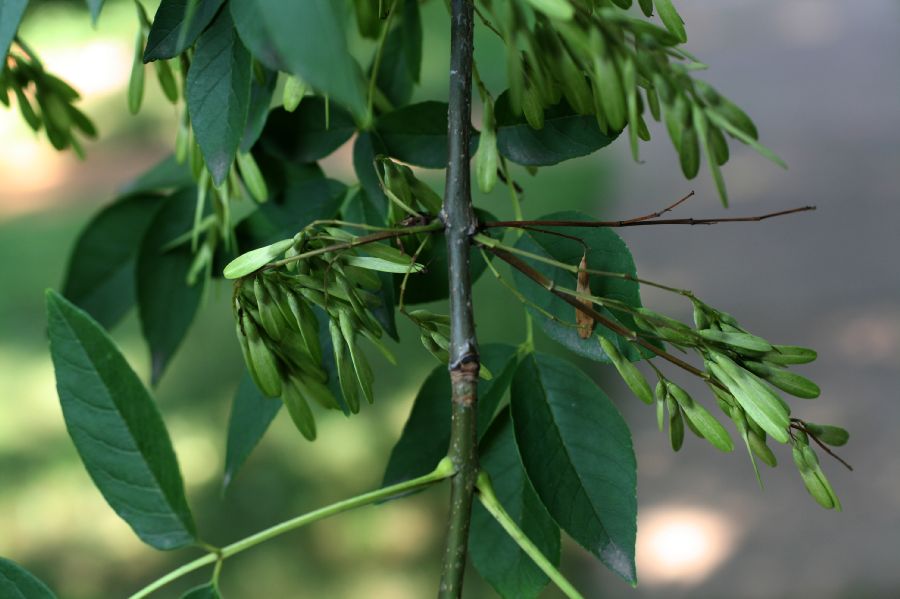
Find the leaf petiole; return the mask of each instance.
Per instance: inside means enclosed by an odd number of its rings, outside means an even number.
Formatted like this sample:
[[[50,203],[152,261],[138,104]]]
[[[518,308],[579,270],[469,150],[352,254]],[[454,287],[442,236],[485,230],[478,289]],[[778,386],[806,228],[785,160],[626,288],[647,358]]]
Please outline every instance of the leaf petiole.
[[[502,506],[497,498],[487,473],[483,471],[480,472],[476,481],[476,487],[478,491],[478,497],[484,507],[505,531],[534,562],[557,586],[569,599],[584,599],[583,597],[515,523]]]
[[[223,560],[262,543],[303,526],[349,510],[386,500],[414,489],[431,485],[454,475],[456,470],[450,459],[446,457],[441,460],[433,471],[423,476],[343,500],[282,522],[231,544],[216,552],[211,552],[170,572],[132,595],[128,599],[140,599],[160,588],[189,573],[214,563],[220,568]]]

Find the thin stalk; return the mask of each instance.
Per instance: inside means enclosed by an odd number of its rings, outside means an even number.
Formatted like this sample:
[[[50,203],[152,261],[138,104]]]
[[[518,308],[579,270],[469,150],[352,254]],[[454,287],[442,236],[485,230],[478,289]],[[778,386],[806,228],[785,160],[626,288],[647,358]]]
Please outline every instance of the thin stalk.
[[[711,380],[709,375],[677,357],[657,347],[638,336],[636,332],[632,331],[618,323],[614,322],[591,307],[586,306],[577,299],[555,288],[554,282],[516,256],[503,249],[491,247],[488,250],[555,295],[578,310],[594,319],[597,323],[615,332],[631,342],[641,346],[682,369],[704,380]]]
[[[483,471],[479,476],[476,483],[481,503],[507,533],[534,562],[557,586],[569,599],[583,599],[583,597],[515,523],[505,510],[497,498],[487,474]]]
[[[474,239],[477,243],[490,248],[500,249],[509,253],[515,254],[544,263],[577,275],[581,271],[589,274],[632,281],[657,288],[677,294],[692,297],[693,293],[691,291],[672,287],[652,281],[633,276],[629,274],[591,269],[581,269],[576,265],[567,264],[545,256],[504,244],[492,238],[482,234],[477,234]]]
[[[377,77],[382,59],[383,51],[387,35],[390,29],[396,8],[397,0],[393,0],[387,18],[384,23],[378,40],[370,77],[368,93],[368,104],[367,108],[369,117],[371,120],[373,112],[373,106],[376,94],[377,86]]]
[[[440,230],[442,226],[439,220],[425,225],[383,231],[364,236],[357,237],[349,241],[331,245],[272,262],[263,267],[267,269],[277,268],[290,263],[326,253],[348,249],[384,240],[420,233],[428,233]]]
[[[457,472],[451,482],[450,505],[440,585],[438,595],[440,599],[456,599],[461,597],[467,552],[468,537],[475,482],[478,472],[476,415],[477,389],[480,365],[472,306],[472,293],[469,261],[472,237],[477,231],[477,222],[472,207],[470,183],[470,143],[473,52],[473,0],[451,0],[451,45],[448,122],[448,160],[444,204],[441,215],[445,225],[447,245],[451,326],[449,354],[449,366],[451,382],[451,436],[448,454]]]
[[[450,459],[444,458],[432,472],[423,476],[347,499],[280,523],[229,545],[216,552],[212,552],[180,567],[150,584],[131,596],[130,599],[140,599],[181,577],[208,565],[219,562],[269,540],[306,525],[349,510],[386,500],[414,489],[436,483],[453,475],[455,470]]]
[[[697,219],[693,218],[671,219],[634,219],[610,221],[539,220],[493,221],[482,223],[481,228],[494,228],[499,227],[510,228],[537,227],[607,228],[658,225],[710,225],[722,223],[751,222],[756,222],[801,212],[816,210],[816,206],[804,206],[756,216],[738,217],[708,218]]]

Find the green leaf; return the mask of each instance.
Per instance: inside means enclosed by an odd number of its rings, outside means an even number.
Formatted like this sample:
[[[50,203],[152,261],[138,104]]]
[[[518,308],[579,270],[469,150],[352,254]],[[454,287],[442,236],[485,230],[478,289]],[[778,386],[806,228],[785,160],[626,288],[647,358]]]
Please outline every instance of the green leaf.
[[[0,558],[0,597],[8,599],[55,599],[56,595],[41,581],[25,569],[8,559]]]
[[[549,355],[533,354],[523,359],[516,371],[511,389],[511,407],[516,441],[526,472],[538,495],[556,522],[574,539],[627,581],[636,583],[634,560],[637,506],[636,493],[636,463],[629,429],[618,410],[596,384],[575,366],[564,360]]]
[[[101,11],[104,4],[105,0],[85,0],[91,14],[92,22],[96,25],[98,19]]]
[[[257,76],[252,78],[247,119],[240,145],[240,151],[245,153],[250,151],[261,135],[269,115],[272,97],[275,90],[278,78],[277,72],[260,66],[264,76],[262,82]]]
[[[371,199],[366,189],[361,188],[350,197],[343,207],[342,215],[344,220],[378,226],[385,226],[385,218]],[[381,298],[383,305],[372,309],[372,313],[388,334],[395,340],[399,340],[398,333],[396,327],[394,277],[388,273],[377,273],[381,283],[381,289],[375,293]],[[353,150],[360,145],[358,138]]]
[[[445,168],[447,164],[447,151],[448,107],[446,103],[433,101],[427,101],[405,106],[381,116],[376,120],[375,128],[387,155],[412,165],[428,168]],[[472,128],[470,140],[470,149],[473,156],[477,148],[479,134]]]
[[[600,130],[593,115],[580,115],[570,108],[564,100],[544,111],[544,127],[539,130],[533,129],[522,114],[515,114],[510,105],[508,90],[499,96],[495,105],[495,117],[497,121],[497,140],[499,153],[515,163],[530,166],[542,166],[556,164],[560,162],[592,153],[608,145],[618,136],[620,132],[608,135]]]
[[[429,234],[429,240],[417,259],[419,263],[426,265],[427,271],[409,276],[404,297],[404,305],[410,305],[424,303],[446,299],[449,292],[449,281],[447,275],[447,255],[446,240],[443,230]],[[481,254],[474,246],[470,252],[470,277],[473,284],[483,274],[487,266]],[[486,211],[475,208],[475,214],[479,221],[497,220],[491,214]],[[407,253],[411,255],[418,248],[418,242],[410,240],[403,241]],[[398,295],[401,277],[395,278]],[[494,230],[489,228],[486,233],[491,234]]]
[[[195,587],[187,591],[180,599],[220,599],[221,595],[215,583],[210,583]]]
[[[156,385],[169,361],[184,337],[198,309],[203,292],[203,277],[195,286],[188,286],[186,279],[194,257],[188,245],[183,245],[167,251],[162,250],[171,240],[190,230],[193,220],[196,191],[192,188],[187,188],[170,196],[156,214],[141,244],[137,259],[137,295],[139,316],[143,335],[149,345],[151,358],[151,382]]]
[[[278,190],[248,218],[241,222],[236,231],[241,251],[246,251],[293,236],[312,221],[333,218],[337,215],[346,192],[346,186],[337,181],[325,178],[321,170],[307,165],[297,166],[285,162],[266,160],[258,160],[262,168],[277,167],[275,172],[265,172],[266,182],[277,181]]]
[[[411,98],[414,86],[419,80],[423,41],[422,26],[418,0],[405,0],[402,4],[402,11],[395,20],[396,24],[387,35],[384,46],[377,78],[377,86],[394,106],[401,106],[407,104]]]
[[[29,0],[0,0],[0,56],[5,60],[12,42],[16,34],[21,20]]]
[[[372,132],[362,131],[358,135],[354,144],[353,153],[353,165],[357,178],[365,192],[371,208],[375,210],[381,219],[377,223],[366,221],[370,224],[376,224],[384,227],[386,223],[388,199],[382,191],[374,165],[375,156],[386,152],[380,140]]]
[[[216,185],[224,181],[240,143],[247,122],[250,98],[251,74],[251,57],[237,36],[228,12],[224,10],[198,40],[186,81],[186,97],[193,130],[207,166]]]
[[[225,0],[162,0],[153,19],[143,57],[144,63],[156,60],[174,58],[192,45],[211,22],[218,12]],[[183,32],[183,26],[187,7],[192,1],[196,2],[197,6],[190,20],[187,30]]]
[[[284,402],[265,397],[258,389],[249,375],[245,374],[241,381],[233,400],[228,428],[223,488],[227,488],[233,480],[238,470],[258,443],[279,411]]]
[[[655,5],[660,19],[669,31],[678,38],[681,43],[687,43],[687,37],[683,21],[673,5],[671,0],[654,0]]]
[[[122,188],[121,193],[144,193],[154,191],[165,191],[185,187],[193,184],[194,180],[187,164],[179,164],[176,160],[174,154],[171,154],[132,181]]]
[[[611,363],[595,338],[581,339],[574,324],[576,309],[514,269],[513,276],[518,288],[532,304],[527,307],[547,335],[568,349],[588,358],[602,362]],[[588,269],[637,276],[631,254],[622,239],[611,228],[566,229],[569,234],[578,236],[587,247],[586,260]],[[577,267],[585,250],[581,243],[570,239],[529,230],[516,244],[518,248]],[[614,299],[634,307],[641,306],[639,286],[636,282],[618,278],[589,275],[591,295]],[[575,290],[577,285],[575,274],[526,258],[528,262],[560,287]],[[614,343],[624,357],[631,361],[639,360],[644,355],[631,343],[597,323],[593,336],[600,335]],[[601,308],[595,304],[594,308],[608,318],[634,331],[636,327],[630,315]],[[584,214],[572,210],[543,216],[540,220],[594,220]],[[550,319],[541,310],[553,315],[557,320]]]
[[[451,389],[447,366],[439,365],[434,368],[420,388],[400,438],[392,450],[384,477],[383,485],[394,484],[427,474],[448,452],[450,436],[450,405]],[[480,435],[484,434],[511,381],[516,364],[516,347],[502,344],[487,344],[479,348],[481,361],[495,375],[490,381],[480,380],[478,390],[479,395],[477,421]]]
[[[57,388],[68,432],[91,478],[108,503],[144,542],[160,550],[174,549],[191,544],[196,540],[195,525],[186,500],[180,471],[167,430],[151,396],[102,327],[87,314],[53,291],[47,290],[47,306],[50,349],[56,375]]]
[[[322,94],[327,95],[346,107],[361,121],[366,112],[366,92],[361,70],[348,50],[341,3],[330,0],[305,0],[301,2],[284,2],[280,0],[232,0],[229,5],[241,38],[256,58],[271,68],[288,71],[298,76]]]
[[[554,565],[558,565],[560,557],[560,530],[540,500],[526,475],[516,446],[509,410],[503,410],[492,424],[480,446],[480,465],[490,476],[496,494],[507,513],[524,533]],[[470,552],[472,563],[478,571],[504,599],[534,599],[550,580],[480,504],[476,503],[473,509],[470,537]]]
[[[294,112],[288,112],[282,108],[277,108],[271,111],[259,142],[268,152],[287,161],[310,163],[326,157],[352,137],[356,129],[352,116],[333,102],[329,108],[329,118],[326,124],[326,100],[317,96],[305,98]]]
[[[92,219],[81,233],[71,253],[63,287],[63,295],[90,314],[105,328],[113,328],[133,305],[135,296],[135,261],[141,239],[160,206],[164,197],[156,195],[138,194],[122,198],[102,210]]]

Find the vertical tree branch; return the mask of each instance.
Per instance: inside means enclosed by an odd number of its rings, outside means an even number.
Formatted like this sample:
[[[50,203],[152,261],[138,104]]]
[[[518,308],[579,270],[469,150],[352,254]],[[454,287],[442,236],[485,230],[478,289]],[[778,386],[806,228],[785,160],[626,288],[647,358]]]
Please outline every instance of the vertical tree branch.
[[[449,366],[452,392],[452,416],[449,455],[457,471],[451,482],[450,510],[439,594],[440,599],[455,599],[461,596],[473,496],[478,470],[476,439],[476,408],[478,375],[480,366],[472,307],[470,268],[469,262],[471,239],[477,228],[472,206],[470,184],[470,151],[473,32],[473,5],[471,0],[451,0],[451,57],[449,87],[448,141],[448,161],[444,205],[441,216],[445,226],[448,253],[451,329]]]

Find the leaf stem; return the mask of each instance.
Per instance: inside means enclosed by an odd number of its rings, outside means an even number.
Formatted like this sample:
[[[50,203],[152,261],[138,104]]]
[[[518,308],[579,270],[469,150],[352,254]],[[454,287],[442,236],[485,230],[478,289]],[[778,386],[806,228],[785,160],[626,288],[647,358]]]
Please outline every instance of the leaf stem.
[[[129,599],[140,599],[179,578],[210,564],[223,561],[228,558],[262,543],[303,526],[349,510],[386,500],[411,490],[433,484],[452,476],[456,472],[450,458],[444,458],[430,474],[343,500],[285,521],[224,547],[217,553],[211,552],[174,570],[132,595]]]
[[[621,273],[591,269],[581,269],[576,265],[567,264],[548,257],[505,244],[484,234],[478,234],[473,238],[477,243],[490,248],[501,249],[509,253],[515,254],[544,263],[577,275],[580,271],[599,276],[623,279],[654,287],[677,294],[692,297],[693,293],[688,290],[676,288],[634,276],[627,273]]]
[[[376,94],[378,73],[382,59],[386,38],[391,26],[397,4],[397,0],[393,0],[387,17],[380,33],[373,61],[369,84],[368,95],[368,103],[367,110],[370,121],[372,118],[373,106]]]
[[[583,597],[515,523],[505,510],[496,496],[487,473],[482,471],[479,475],[476,484],[479,493],[478,497],[484,507],[494,518],[507,533],[534,562],[557,586],[569,599],[584,599]]]
[[[277,268],[293,262],[330,252],[353,248],[380,241],[415,234],[436,232],[444,226],[438,219],[428,224],[392,229],[358,237],[346,242],[339,243],[302,253],[269,263],[262,268],[268,269]]]

